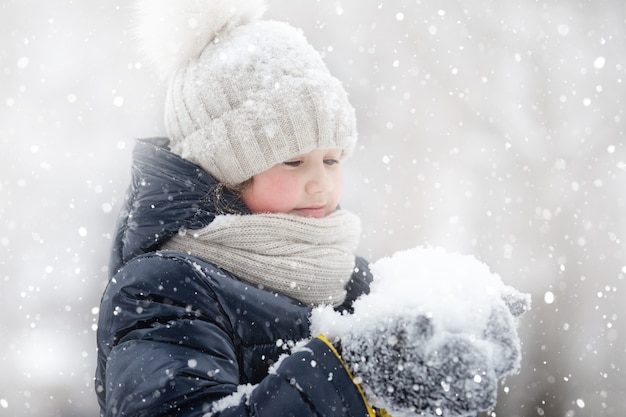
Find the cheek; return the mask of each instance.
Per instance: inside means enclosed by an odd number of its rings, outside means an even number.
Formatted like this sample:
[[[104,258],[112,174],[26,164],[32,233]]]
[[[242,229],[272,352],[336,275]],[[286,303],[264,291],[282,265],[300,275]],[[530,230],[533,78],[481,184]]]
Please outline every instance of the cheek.
[[[333,194],[336,200],[336,203],[338,203],[343,193],[343,176],[341,171],[339,171],[334,178],[334,190]]]
[[[251,212],[255,213],[270,212],[287,212],[291,210],[293,191],[295,188],[294,181],[283,176],[275,175],[259,175],[253,179],[252,183],[243,191],[241,196],[243,201]]]

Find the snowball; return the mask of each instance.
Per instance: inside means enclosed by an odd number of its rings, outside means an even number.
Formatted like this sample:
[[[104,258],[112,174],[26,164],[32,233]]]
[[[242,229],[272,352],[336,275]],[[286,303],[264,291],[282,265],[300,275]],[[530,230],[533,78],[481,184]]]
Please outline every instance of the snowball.
[[[509,304],[509,308],[517,309],[516,316],[521,315],[530,304],[530,300],[522,298],[518,307],[512,302],[505,302],[504,298],[513,298],[522,296],[509,293],[512,289],[503,283],[500,276],[490,271],[487,265],[471,256],[448,252],[441,248],[418,247],[398,252],[389,257],[382,258],[369,266],[374,277],[369,295],[360,297],[354,304],[354,312],[352,316],[343,316],[326,306],[319,307],[313,310],[311,318],[311,335],[324,334],[331,340],[349,332],[366,332],[383,318],[390,320],[401,317],[427,315],[438,330],[453,333],[473,334],[481,338],[494,306]]]
[[[417,312],[427,315],[446,330],[452,332],[470,331],[473,329],[478,332],[485,327],[494,300],[499,300],[505,286],[498,275],[491,272],[487,266],[472,256],[450,253],[440,248],[426,248],[419,247],[395,253],[392,257],[383,258],[372,264],[370,268],[375,278],[371,288],[371,294],[356,301],[354,305],[355,313],[364,321],[374,317],[403,315]]]

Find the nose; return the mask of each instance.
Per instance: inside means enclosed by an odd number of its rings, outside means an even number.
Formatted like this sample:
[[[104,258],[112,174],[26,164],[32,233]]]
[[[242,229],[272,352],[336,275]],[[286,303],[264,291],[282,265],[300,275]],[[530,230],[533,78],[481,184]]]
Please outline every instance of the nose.
[[[305,186],[305,190],[310,194],[327,193],[333,191],[334,187],[334,184],[332,176],[327,170],[325,165],[322,163],[312,168],[309,177]]]

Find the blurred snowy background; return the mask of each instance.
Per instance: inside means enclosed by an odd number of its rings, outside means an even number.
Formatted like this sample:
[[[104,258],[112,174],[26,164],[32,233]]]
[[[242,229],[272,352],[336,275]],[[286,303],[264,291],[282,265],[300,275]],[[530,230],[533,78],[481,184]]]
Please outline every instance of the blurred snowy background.
[[[500,274],[505,282],[534,295],[534,309],[521,321],[525,355],[521,374],[505,381],[495,416],[626,416],[626,313],[623,300],[626,289],[626,3],[620,0],[376,0],[273,0],[267,16],[300,26],[339,79],[343,80],[357,109],[361,148],[346,164],[346,194],[342,205],[360,214],[365,228],[360,252],[372,260],[412,246],[428,244],[474,255]],[[94,329],[100,294],[106,281],[110,236],[128,180],[133,139],[162,134],[163,84],[142,64],[129,30],[127,1],[4,0],[0,2],[0,416],[79,416],[98,415],[92,383],[95,361]]]

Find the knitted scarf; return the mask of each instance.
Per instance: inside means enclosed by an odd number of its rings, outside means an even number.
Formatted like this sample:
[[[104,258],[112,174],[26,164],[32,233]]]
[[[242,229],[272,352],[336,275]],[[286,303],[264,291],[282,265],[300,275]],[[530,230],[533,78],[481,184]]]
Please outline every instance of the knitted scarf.
[[[337,306],[344,301],[346,293],[345,286],[349,281],[355,265],[355,252],[360,232],[360,222],[357,216],[341,208],[325,218],[314,218],[278,213],[268,213],[245,215],[218,215],[211,224],[201,229],[179,233],[163,244],[161,248],[185,252],[211,262],[244,280],[259,287],[287,295],[311,306],[326,304]]]

